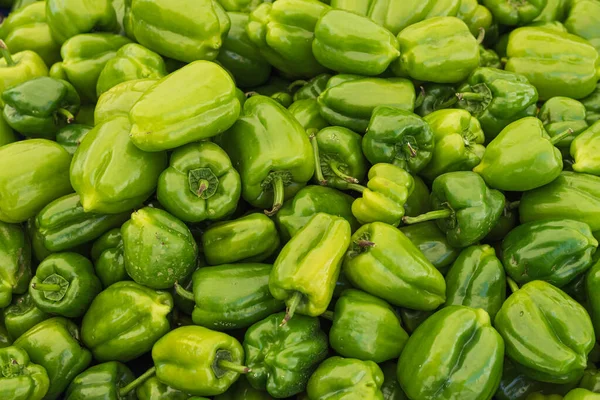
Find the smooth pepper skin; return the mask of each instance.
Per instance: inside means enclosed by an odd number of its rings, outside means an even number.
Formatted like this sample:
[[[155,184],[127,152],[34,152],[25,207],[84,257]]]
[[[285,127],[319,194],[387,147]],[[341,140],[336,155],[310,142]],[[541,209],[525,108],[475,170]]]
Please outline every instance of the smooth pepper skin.
[[[189,395],[183,392],[166,385],[153,376],[145,381],[144,383],[137,387],[135,393],[138,400],[188,400],[190,399]]]
[[[599,56],[595,48],[584,39],[571,34],[537,27],[525,27],[516,29],[510,33],[507,50],[508,61],[505,66],[506,70],[522,74],[536,87],[541,100],[546,100],[552,97],[559,96],[569,97],[575,99],[582,99],[594,91],[599,76],[598,69],[600,65]]]
[[[592,0],[578,0],[573,2],[573,3],[569,9],[568,16],[564,22],[565,26],[569,32],[588,40],[596,49],[600,51],[600,34],[597,30],[597,26],[600,21],[600,4]]]
[[[71,162],[71,157],[68,152],[55,142],[44,139],[32,139],[12,143],[0,147],[0,171],[4,171],[0,177],[0,221],[11,223],[21,223],[34,216],[48,203],[73,191],[69,179],[69,166]]]
[[[581,388],[577,388],[568,392],[563,398],[563,400],[596,400],[600,399],[600,394],[591,391],[586,389]]]
[[[400,56],[398,40],[392,33],[367,17],[343,10],[331,9],[321,15],[315,27],[312,48],[313,53],[317,61],[325,67],[338,72],[371,76],[375,76],[384,72],[392,62]]]
[[[136,398],[134,389],[123,396],[119,393],[122,388],[134,380],[135,377],[129,368],[120,362],[111,361],[105,363],[99,364],[89,368],[74,378],[67,390],[65,394],[65,400],[135,400]]]
[[[73,378],[87,368],[92,358],[90,351],[81,345],[79,341],[80,337],[77,325],[68,319],[61,317],[54,317],[39,323],[22,335],[13,344],[25,350],[33,362],[45,368],[50,382],[50,387],[44,398],[45,400],[56,400],[67,387]]]
[[[527,24],[535,20],[543,11],[549,1],[547,0],[527,0],[519,2],[515,2],[508,0],[484,0],[483,3],[491,12],[496,20],[500,23],[504,25],[514,26]]]
[[[572,166],[573,170],[577,172],[593,174],[594,175],[600,175],[600,120],[591,126],[574,139],[570,147],[570,153],[575,162]]]
[[[8,346],[10,347],[0,348],[0,369],[3,372],[0,378],[0,395],[3,399],[20,400],[42,400],[47,393],[50,385],[48,374],[45,368],[30,361],[30,358],[26,351],[15,346]]]
[[[427,259],[419,249],[398,229],[390,225],[379,222],[363,225],[352,237],[352,241],[344,259],[343,272],[354,286],[383,299],[394,305],[419,310],[434,310],[445,301],[446,284],[442,275]]]
[[[576,100],[565,97],[553,97],[544,103],[539,112],[538,117],[542,122],[547,133],[552,137],[556,136],[570,129],[574,132],[554,145],[562,149],[568,149],[573,141],[577,136],[588,128],[588,124],[586,120],[586,108],[582,103]]]
[[[596,334],[596,338],[600,337],[600,293],[597,288],[600,288],[600,262],[596,262],[586,274],[585,285],[586,293],[588,300],[588,309]]]
[[[230,28],[229,16],[217,1],[207,0],[125,0],[125,16],[124,23],[127,34],[142,45],[166,57],[188,63],[198,60],[215,60],[222,44],[222,38]]]
[[[302,99],[295,101],[288,107],[288,111],[295,117],[305,130],[314,129],[320,130],[329,126],[329,123],[321,116],[316,98],[309,98],[307,99]]]
[[[391,306],[386,302],[374,296],[356,289],[346,289],[337,300],[335,307],[332,326],[329,335],[329,341],[333,349],[341,356],[379,363],[399,357],[409,336],[403,328],[399,317]]]
[[[418,176],[413,175],[414,183],[414,189],[404,205],[405,211],[405,215],[412,216],[417,216],[423,213],[430,211],[429,199],[430,193],[428,186],[424,183],[423,179]]]
[[[265,391],[256,389],[251,385],[245,377],[241,377],[224,393],[214,397],[214,400],[274,400],[274,398]],[[206,398],[200,397],[193,397],[192,400],[203,400]]]
[[[409,26],[401,31],[398,35],[398,42],[401,55],[392,65],[391,70],[398,76],[408,76],[414,80],[441,83],[457,83],[466,79],[473,70],[479,66],[480,59],[478,43],[466,24],[456,17],[435,17]],[[440,49],[443,49],[444,56],[440,57]]]
[[[490,317],[484,310],[455,305],[447,307],[435,313],[416,329],[410,337],[400,357],[398,365],[398,379],[402,388],[409,398],[415,400],[438,399],[490,399],[498,387],[502,372],[504,349],[504,341],[491,324]]]
[[[159,79],[167,75],[166,67],[163,58],[159,55],[138,44],[131,43],[125,45],[118,50],[115,56],[107,62],[99,76],[96,88],[97,96],[99,97],[108,90],[120,83],[132,80],[143,79]]]
[[[423,117],[430,114],[435,111],[452,107],[458,100],[456,96],[456,88],[454,85],[429,83],[430,84],[423,84],[420,88],[420,92],[415,104],[415,108],[414,112],[420,116]]]
[[[514,361],[525,374],[539,381],[554,383],[565,383],[577,381],[582,375],[587,364],[587,356],[594,346],[595,338],[593,326],[589,316],[582,306],[559,289],[544,281],[533,281],[526,284],[508,297],[495,318],[494,325],[504,339],[507,357]]]
[[[492,320],[501,307],[506,297],[506,278],[503,265],[495,254],[495,250],[488,245],[476,245],[464,249],[460,254],[446,275],[446,301],[445,306],[460,305],[476,308],[480,308],[487,312]]]
[[[89,131],[93,129],[93,126],[81,124],[70,124],[60,129],[56,134],[56,142],[62,146],[72,157],[75,152]]]
[[[94,263],[95,272],[102,284],[104,289],[117,282],[131,279],[127,273],[125,266],[123,251],[123,243],[120,228],[116,228],[107,232],[95,241],[92,247],[91,252],[92,260]]]
[[[590,228],[586,223],[567,219],[550,219],[541,221],[533,221],[520,225],[508,233],[502,243],[502,259],[507,273],[515,282],[522,284],[535,280],[542,280],[548,282],[557,287],[563,287],[592,266],[592,257],[598,246],[598,242],[594,237]]]
[[[5,44],[2,49],[2,53],[3,57],[0,61],[0,93],[11,87],[36,77],[48,76],[48,68],[41,57],[36,53],[30,50],[24,50],[11,56]]]
[[[70,38],[80,34],[96,31],[113,32],[117,33],[120,29],[115,10],[111,0],[48,0],[46,3],[46,12],[48,24],[50,26],[54,39],[61,45]]]
[[[227,153],[216,144],[206,141],[201,141],[188,144],[177,149],[171,154],[170,165],[160,176],[158,180],[157,195],[158,200],[170,213],[186,222],[200,222],[206,220],[218,220],[228,216],[235,211],[241,194],[241,182],[239,173],[234,169]]]
[[[180,69],[160,80],[146,91],[132,107],[129,116],[132,123],[131,140],[136,146],[145,151],[154,152],[174,148],[222,133],[233,125],[240,113],[240,103],[236,95],[235,84],[229,73],[217,64],[209,61],[196,61]],[[173,97],[176,93],[177,102]],[[157,108],[162,112],[157,114]]]
[[[23,229],[19,225],[6,223],[0,221],[0,264],[2,267],[0,270],[0,309],[7,307],[11,302],[14,294],[22,294],[26,292],[30,280],[32,276],[31,259],[31,247],[29,239]]]
[[[214,224],[204,231],[201,239],[204,255],[209,265],[218,265],[236,262],[260,262],[268,258],[279,248],[280,242],[275,223],[263,213],[253,213],[238,219]]]
[[[600,120],[600,84],[598,84],[595,89],[590,95],[586,97],[581,100],[586,109],[586,120],[590,126],[591,125],[599,120]]]
[[[117,116],[123,116],[128,117],[130,111],[133,106],[142,95],[147,90],[157,82],[157,80],[151,79],[141,79],[124,82],[117,85],[107,91],[100,96],[94,110],[94,125],[99,125]]]
[[[166,152],[149,153],[141,150],[134,145],[130,138],[130,130],[131,124],[127,118],[119,116],[95,127],[90,131],[74,156],[70,168],[71,183],[79,196],[84,211],[97,213],[116,214],[128,211],[138,206],[150,196],[155,190],[159,176],[166,167],[167,163],[167,157]]]
[[[391,106],[378,106],[373,112],[367,129],[362,142],[362,150],[371,164],[384,163],[391,163],[400,167],[411,173],[418,173],[430,162],[434,148],[434,137],[432,129],[423,119],[409,111]]]
[[[302,85],[295,91],[293,97],[294,102],[301,100],[310,99],[317,99],[321,93],[325,90],[328,82],[332,75],[327,73],[323,73],[318,75],[307,81],[300,80],[292,83],[289,88],[293,89],[298,87],[298,85]]]
[[[314,175],[314,160],[312,147],[304,130],[297,120],[282,106],[274,100],[266,96],[256,95],[248,99],[244,105],[242,115],[232,127],[223,136],[221,140],[235,167],[240,173],[242,184],[242,197],[253,206],[262,208],[275,207],[271,213],[276,212],[284,201],[294,196]]]
[[[174,283],[188,275],[195,269],[198,251],[196,243],[189,229],[184,223],[163,210],[150,207],[146,207],[132,213],[131,218],[121,228],[123,242],[125,266],[128,274],[138,283],[156,289],[166,289],[172,287]]]
[[[247,263],[239,263],[199,268],[192,276],[195,307],[192,313],[192,319],[195,324],[219,331],[245,328],[275,312],[281,311],[285,307],[283,301],[274,298],[269,291],[269,276],[273,268],[270,264]]]
[[[226,334],[198,326],[184,326],[176,329],[163,336],[152,348],[152,357],[156,370],[156,375],[159,380],[172,387],[193,395],[204,396],[211,396],[224,393],[240,376],[239,372],[230,369],[221,363],[236,364],[240,368],[244,360],[244,351],[241,344],[234,338]]]
[[[428,181],[432,181],[437,177],[448,172],[470,170],[481,162],[485,149],[484,145],[485,135],[478,120],[465,110],[455,109],[442,109],[429,114],[424,119],[429,125],[433,132],[435,146],[430,162],[420,171],[420,175]]]
[[[93,265],[88,259],[76,253],[56,253],[49,256],[42,261],[38,267],[29,287],[29,293],[39,309],[50,314],[55,314],[70,318],[80,317],[85,313],[92,301],[102,289],[100,281],[94,273]]]
[[[329,187],[309,185],[302,189],[291,199],[285,202],[280,211],[276,214],[275,219],[282,241],[286,242],[298,233],[310,220],[314,215],[320,212],[341,217],[347,220],[350,224],[352,232],[358,229],[360,225],[352,213],[351,208],[354,198],[340,191]]]
[[[401,388],[397,378],[397,363],[394,361],[389,361],[379,365],[384,375],[384,381],[381,388],[383,395],[384,400],[408,400],[406,395]]]
[[[170,326],[167,316],[173,308],[173,300],[170,293],[154,290],[130,281],[116,282],[96,296],[82,320],[81,331],[82,342],[92,351],[94,358],[100,361],[117,361],[126,362],[134,359],[150,350],[155,342],[170,330]]]
[[[69,194],[53,201],[41,210],[35,218],[35,227],[43,242],[44,247],[53,252],[64,251],[94,240],[110,229],[119,227],[129,218],[130,212],[115,214],[97,214],[84,212],[78,194]]]
[[[10,337],[17,338],[34,326],[52,316],[38,309],[28,292],[14,297],[12,303],[4,309],[4,323]]]
[[[384,400],[381,388],[384,378],[383,373],[377,364],[371,361],[363,361],[356,359],[333,356],[322,362],[310,378],[307,387],[308,400],[318,400],[322,399],[331,400],[354,399]]]
[[[268,2],[263,3],[251,13],[246,30],[249,38],[258,48],[261,54],[271,65],[289,76],[302,77],[313,77],[328,70],[316,60],[312,50],[315,26],[320,16],[331,8],[326,4],[316,0],[280,0],[272,4]]]
[[[432,221],[428,221],[416,224],[403,226],[399,228],[409,239],[425,256],[433,265],[437,269],[445,273],[459,255],[459,250],[449,245],[445,234],[439,228],[436,222]],[[424,201],[428,202],[429,196],[428,192]],[[430,211],[428,207],[424,212]]]
[[[217,61],[226,69],[233,74],[237,85],[244,87],[250,87],[259,86],[267,82],[271,74],[272,67],[268,60],[260,54],[259,48],[251,39],[245,31],[250,19],[250,15],[242,12],[228,12],[227,14],[231,22],[231,26],[227,35],[223,40],[221,48],[217,57]]]
[[[600,385],[600,372],[594,367],[588,367],[585,372],[578,386],[581,388],[589,390],[597,393]]]
[[[327,335],[321,330],[318,318],[298,315],[281,327],[281,322],[284,317],[284,312],[271,315],[265,319],[254,324],[246,331],[243,344],[246,355],[246,364],[252,371],[246,376],[251,385],[257,389],[265,390],[272,396],[276,398],[290,397],[305,390],[309,378],[320,362],[326,358],[328,353]]]

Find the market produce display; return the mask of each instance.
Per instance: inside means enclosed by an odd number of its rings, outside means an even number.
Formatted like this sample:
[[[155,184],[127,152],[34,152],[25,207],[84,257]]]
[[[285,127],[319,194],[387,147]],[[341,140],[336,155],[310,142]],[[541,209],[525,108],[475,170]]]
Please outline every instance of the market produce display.
[[[600,0],[0,0],[0,249],[0,400],[600,400]]]

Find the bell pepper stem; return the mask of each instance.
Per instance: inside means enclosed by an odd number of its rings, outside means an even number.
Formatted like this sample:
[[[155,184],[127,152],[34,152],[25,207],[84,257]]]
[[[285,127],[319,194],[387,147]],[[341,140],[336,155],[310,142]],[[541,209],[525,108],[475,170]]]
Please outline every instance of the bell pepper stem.
[[[354,242],[361,248],[370,247],[374,247],[375,245],[375,243],[371,241],[362,239]]]
[[[7,46],[3,40],[0,40],[0,51],[8,66],[11,67],[15,66],[16,64]]]
[[[155,367],[152,367],[143,374],[119,390],[119,398],[123,398],[130,392],[138,387],[155,374]]]
[[[457,96],[455,96],[453,97],[439,105],[436,109],[445,109],[450,107],[457,103],[458,101],[459,100]]]
[[[294,293],[291,297],[287,308],[286,309],[286,313],[284,318],[280,325],[280,326],[284,326],[293,316],[295,312],[296,309],[300,303],[302,299],[302,293],[298,292],[294,292]]]
[[[251,369],[246,366],[241,365],[230,361],[224,360],[219,360],[217,364],[219,368],[239,373],[240,374],[246,374],[252,371]]]
[[[207,180],[203,179],[199,181],[199,186],[197,192],[197,196],[200,197],[201,197],[203,193],[207,190],[209,186],[209,182]]]
[[[269,216],[275,215],[281,208],[283,204],[285,187],[282,177],[277,175],[273,178],[272,187],[273,185],[274,199],[273,206],[271,210],[265,210],[264,213]]]
[[[566,130],[566,131],[551,138],[550,140],[553,145],[555,145],[562,140],[567,137],[573,134],[575,132],[570,128]]]
[[[404,216],[401,221],[406,224],[414,224],[434,220],[446,218],[450,217],[452,215],[452,211],[448,209],[438,210],[429,212],[415,217]]]
[[[415,102],[414,109],[416,109],[422,105],[424,101],[426,94],[425,88],[422,86],[420,86],[420,92]]]
[[[251,92],[246,92],[245,95],[246,98],[249,98],[256,95],[259,95],[259,93],[255,91],[249,91]]]
[[[359,180],[351,176],[346,174],[342,171],[339,168],[339,164],[336,162],[330,162],[329,166],[334,174],[341,179],[349,183],[353,183],[358,184]]]
[[[308,83],[306,80],[297,80],[293,82],[288,86],[288,91],[291,92],[292,92],[296,89],[305,85]]]
[[[317,129],[311,129],[306,133],[309,133],[309,139],[312,146],[314,159],[315,169],[315,176],[319,184],[324,186],[327,185],[327,181],[324,177],[321,166],[320,161],[320,157],[318,143],[316,137]]]
[[[70,124],[74,122],[75,120],[75,118],[72,113],[67,110],[63,108],[59,108],[57,111],[58,114],[64,116],[66,120],[67,123]]]
[[[512,293],[513,293],[519,290],[519,286],[518,285],[512,278],[508,277],[507,278],[507,282],[510,288]]]
[[[456,93],[457,100],[462,101],[462,100],[481,101],[485,100],[485,94],[481,93],[466,92],[462,92],[460,93]]]
[[[320,316],[328,320],[333,321],[334,317],[334,312],[332,311],[324,311]]]
[[[518,208],[520,204],[520,201],[515,201],[507,203],[506,208],[509,210],[513,210]]]
[[[367,189],[366,187],[358,184],[351,183],[347,185],[348,190],[353,190],[362,193]]]
[[[413,158],[417,156],[417,152],[412,145],[408,142],[406,144],[409,150],[410,154],[411,157]]]
[[[32,283],[34,284],[31,285],[32,289],[37,290],[49,292],[56,292],[61,290],[61,286],[57,284]]]
[[[180,285],[176,282],[174,285],[175,290],[178,295],[187,300],[194,301],[194,297],[193,293],[185,289]]]
[[[479,33],[477,39],[478,44],[482,44],[485,38],[485,34],[486,34],[485,30],[483,27],[479,27]]]

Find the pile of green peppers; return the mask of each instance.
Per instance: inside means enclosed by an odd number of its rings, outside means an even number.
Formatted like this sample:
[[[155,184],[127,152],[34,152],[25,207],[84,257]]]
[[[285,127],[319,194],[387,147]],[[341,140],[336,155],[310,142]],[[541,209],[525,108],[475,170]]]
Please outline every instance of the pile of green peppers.
[[[0,400],[600,400],[600,50],[600,0],[0,0],[0,184]]]

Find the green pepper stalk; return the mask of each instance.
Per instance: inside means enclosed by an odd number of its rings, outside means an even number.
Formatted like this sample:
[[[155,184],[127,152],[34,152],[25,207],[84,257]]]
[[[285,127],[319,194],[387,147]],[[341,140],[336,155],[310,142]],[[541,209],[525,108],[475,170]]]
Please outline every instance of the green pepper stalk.
[[[118,393],[120,398],[124,398],[127,394],[134,390],[139,386],[143,384],[146,380],[155,375],[156,368],[152,367],[144,373],[134,380],[125,386],[120,389]]]
[[[519,287],[517,283],[511,278],[507,276],[507,278],[506,276],[507,282],[510,288],[512,293],[514,293],[519,290]]]
[[[9,67],[13,67],[17,65],[17,64],[12,57],[12,56],[7,46],[4,41],[0,39],[0,52],[5,60],[7,64]]]
[[[315,164],[315,173],[318,183],[324,186],[328,185],[328,180],[325,179],[322,168],[319,147],[316,136],[317,130],[315,129],[311,129],[309,135],[310,142],[313,148]],[[340,167],[340,163],[338,161],[330,159],[328,163],[328,166],[331,172],[340,179],[351,184],[358,184],[360,180],[344,173]]]

